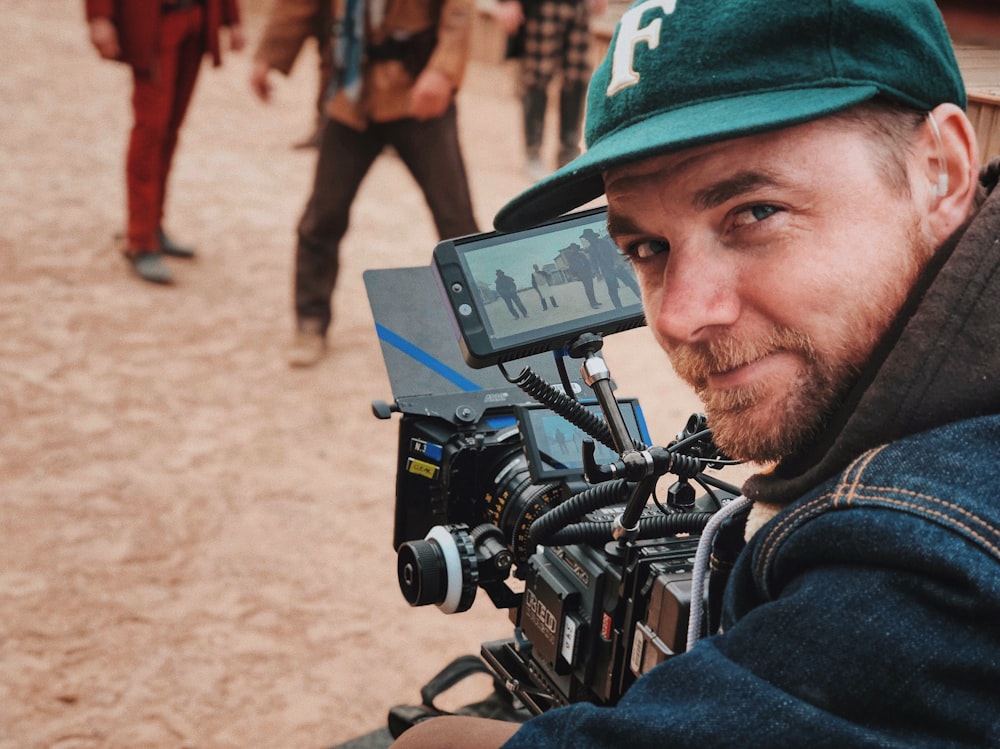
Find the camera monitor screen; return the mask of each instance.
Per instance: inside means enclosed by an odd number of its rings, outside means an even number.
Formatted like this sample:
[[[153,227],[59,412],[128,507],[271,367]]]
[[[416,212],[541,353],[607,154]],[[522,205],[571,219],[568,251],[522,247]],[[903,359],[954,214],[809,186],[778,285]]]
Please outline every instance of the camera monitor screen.
[[[479,368],[548,351],[561,350],[583,333],[610,334],[645,324],[638,287],[632,267],[607,235],[605,207],[568,215],[524,231],[506,234],[492,232],[439,242],[434,252],[434,269],[459,331],[462,353],[469,366]]]
[[[583,474],[582,441],[590,438],[560,415],[539,404],[517,405],[515,410],[532,481],[539,482]],[[647,427],[637,398],[622,398],[618,400],[622,416],[631,436],[646,444],[650,443]],[[595,441],[595,459],[600,465],[616,461],[619,457],[613,449]],[[596,415],[601,416],[600,406],[595,402],[585,402],[583,406]]]

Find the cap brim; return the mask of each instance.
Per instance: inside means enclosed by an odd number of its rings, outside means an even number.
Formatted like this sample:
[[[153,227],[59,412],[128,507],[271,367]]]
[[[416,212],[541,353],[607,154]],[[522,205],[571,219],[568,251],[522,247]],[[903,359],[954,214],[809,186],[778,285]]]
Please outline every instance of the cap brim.
[[[577,208],[602,195],[604,191],[603,174],[607,169],[656,155],[717,141],[741,137],[802,123],[839,111],[872,98],[879,93],[875,85],[851,86],[773,91],[747,96],[708,101],[658,113],[646,119],[605,135],[579,157],[510,200],[496,215],[493,226],[499,231],[508,232],[528,228]]]

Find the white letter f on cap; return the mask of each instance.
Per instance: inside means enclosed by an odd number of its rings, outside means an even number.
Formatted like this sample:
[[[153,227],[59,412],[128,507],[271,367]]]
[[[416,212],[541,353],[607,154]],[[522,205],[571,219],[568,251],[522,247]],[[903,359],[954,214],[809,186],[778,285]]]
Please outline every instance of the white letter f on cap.
[[[610,97],[622,90],[638,83],[640,79],[633,66],[634,51],[637,43],[645,41],[649,49],[655,49],[659,43],[662,18],[657,18],[643,28],[638,25],[647,9],[660,8],[664,15],[672,15],[676,6],[676,0],[646,0],[625,12],[620,19],[615,48],[613,52],[611,73],[606,95]]]

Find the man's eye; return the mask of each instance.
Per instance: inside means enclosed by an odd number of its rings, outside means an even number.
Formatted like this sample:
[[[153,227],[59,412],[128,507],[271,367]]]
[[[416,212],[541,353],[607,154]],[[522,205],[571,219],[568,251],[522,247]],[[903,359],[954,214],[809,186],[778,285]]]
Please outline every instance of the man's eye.
[[[734,220],[735,226],[743,226],[748,225],[762,221],[776,214],[780,209],[776,206],[765,204],[761,204],[751,206],[740,211],[735,214]]]
[[[664,240],[646,240],[632,244],[628,254],[635,259],[640,260],[647,259],[669,252],[670,246],[668,241]]]

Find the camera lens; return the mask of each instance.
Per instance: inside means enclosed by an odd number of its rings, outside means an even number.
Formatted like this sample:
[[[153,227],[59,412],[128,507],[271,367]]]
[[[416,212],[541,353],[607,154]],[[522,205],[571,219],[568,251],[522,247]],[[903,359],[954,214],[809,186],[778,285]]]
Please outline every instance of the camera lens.
[[[466,525],[452,525],[433,527],[425,539],[407,542],[400,546],[397,559],[397,577],[401,592],[411,606],[437,605],[446,613],[456,613],[470,609],[475,597],[478,574],[474,546]]]
[[[523,565],[535,550],[534,546],[529,537],[529,530],[532,523],[551,507],[560,503],[564,498],[564,490],[561,484],[553,483],[535,484],[532,479],[525,459],[520,452],[513,454],[494,479],[492,490],[487,493],[485,499],[487,520],[501,529],[509,543],[515,565]]]
[[[404,543],[399,550],[397,572],[401,591],[410,606],[421,606],[443,602],[446,583],[446,568],[443,555],[437,543],[423,540]]]

